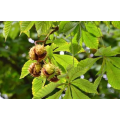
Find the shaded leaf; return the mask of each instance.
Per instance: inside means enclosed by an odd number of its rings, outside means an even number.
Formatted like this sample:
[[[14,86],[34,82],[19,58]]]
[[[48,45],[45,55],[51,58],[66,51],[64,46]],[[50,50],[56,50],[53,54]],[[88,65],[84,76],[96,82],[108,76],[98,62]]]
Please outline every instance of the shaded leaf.
[[[97,90],[98,86],[100,83],[102,76],[101,76],[97,77],[98,78],[94,81],[94,85]]]
[[[103,21],[108,27],[109,29],[110,27],[110,21]]]
[[[108,47],[104,48],[106,47],[101,47],[100,50],[99,48],[95,54],[95,56],[113,56],[117,54],[118,54],[118,52],[114,50],[111,50],[111,46]]]

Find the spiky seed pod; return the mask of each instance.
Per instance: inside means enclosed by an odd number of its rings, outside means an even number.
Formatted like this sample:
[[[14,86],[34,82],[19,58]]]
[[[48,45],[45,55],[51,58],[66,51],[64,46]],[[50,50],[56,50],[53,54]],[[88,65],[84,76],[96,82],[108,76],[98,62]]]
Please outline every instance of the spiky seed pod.
[[[59,80],[56,75],[52,78],[48,80],[52,82],[55,82],[59,81]]]
[[[37,55],[41,55],[46,52],[46,50],[44,46],[45,45],[36,45],[35,47],[35,51]]]
[[[47,73],[51,75],[52,74],[55,72],[55,66],[53,64],[49,63],[47,65],[46,63],[43,67]]]
[[[37,60],[37,57],[35,53],[35,46],[34,46],[30,49],[29,54],[29,56],[31,60]]]
[[[60,75],[61,74],[61,70],[57,67],[55,67],[55,73],[56,75]]]
[[[45,57],[47,53],[46,48],[45,49],[44,45],[37,45],[35,46],[34,46],[30,49],[29,54],[31,60],[37,60],[38,62],[42,61]]]
[[[41,64],[37,63],[32,63],[29,68],[30,69],[28,69],[30,73],[33,77],[37,77],[40,76],[41,72],[41,67],[42,69]]]

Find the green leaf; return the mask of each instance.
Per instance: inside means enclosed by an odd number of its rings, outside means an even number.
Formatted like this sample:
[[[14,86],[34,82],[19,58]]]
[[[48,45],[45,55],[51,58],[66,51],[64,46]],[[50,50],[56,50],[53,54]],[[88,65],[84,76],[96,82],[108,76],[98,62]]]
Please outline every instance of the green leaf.
[[[94,22],[98,27],[100,25],[101,21],[94,21]]]
[[[116,51],[111,50],[111,46],[108,47],[104,48],[106,47],[101,47],[100,50],[99,48],[95,54],[95,56],[114,56],[119,53]]]
[[[109,59],[112,63],[113,64],[117,67],[120,68],[120,58],[118,57],[110,57],[106,58]]]
[[[91,99],[89,97],[84,94],[79,90],[75,87],[71,85],[72,95],[73,99]]]
[[[32,84],[32,91],[33,97],[42,87],[43,81],[42,83],[43,79],[42,77],[36,77],[38,78],[34,78]]]
[[[34,60],[35,61],[30,60],[28,61],[23,65],[21,74],[20,79],[24,78],[25,76],[29,74],[29,73],[28,69],[31,64],[37,62]]]
[[[73,64],[73,56],[67,55],[62,55],[54,54],[54,57],[56,61],[66,69],[66,68],[69,64]],[[74,58],[74,65],[77,66],[78,62],[76,58]]]
[[[84,60],[82,60],[79,62],[77,67],[73,68],[68,72],[69,78],[70,80],[74,80],[75,78],[79,77],[87,72],[98,59],[101,59],[99,58],[87,58]]]
[[[110,27],[110,21],[103,21],[108,27],[109,29]]]
[[[97,27],[95,23],[89,22],[85,24],[87,31],[97,37],[101,37],[102,35],[101,29]]]
[[[20,24],[21,33],[24,32],[25,32],[25,33],[31,29],[34,24],[34,21],[21,21]]]
[[[5,42],[10,31],[12,25],[12,21],[7,21],[4,23],[3,34],[5,38]]]
[[[63,39],[55,39],[53,42],[59,47],[63,45],[69,44]]]
[[[75,29],[78,24],[78,22],[69,22],[67,23],[66,23],[64,27],[62,32],[66,35],[68,35]]]
[[[59,98],[62,93],[64,89],[62,89],[60,90],[53,95],[48,97],[47,99],[59,99]]]
[[[120,75],[120,69],[119,69],[115,67],[109,62],[108,61],[106,62],[107,66],[107,73],[108,81],[112,87],[116,89],[120,89],[120,78],[119,73]]]
[[[48,56],[51,60],[53,56],[53,53],[52,46],[47,45],[46,47],[47,53],[47,58]]]
[[[97,77],[98,78],[94,81],[94,85],[96,89],[97,89],[97,88],[100,83],[102,76],[101,76]]]
[[[51,26],[52,21],[36,21],[35,24],[36,29],[38,34],[38,36],[48,34],[49,31]]]
[[[71,22],[69,21],[61,21],[59,25],[59,30],[61,33],[66,23]]]
[[[36,99],[40,99],[44,97],[53,91],[59,84],[58,83],[54,83],[53,82],[49,83],[48,85],[46,85],[42,88],[36,93],[35,93],[33,98]]]
[[[70,52],[69,47],[71,46],[69,45],[71,44],[68,43],[64,44],[54,50],[54,52],[65,51]]]
[[[81,48],[80,45],[79,45],[77,40],[79,39],[77,39],[78,35],[77,33],[73,38],[72,40],[69,48],[71,53],[74,55],[77,53],[78,53],[78,50],[79,52]]]
[[[89,33],[85,31],[82,30],[82,38],[86,46],[93,49],[97,49],[98,47],[98,42],[99,44],[98,38],[97,38],[93,36]]]
[[[112,21],[112,25],[116,28],[120,29],[120,21]]]
[[[80,89],[86,92],[91,93],[97,93],[96,88],[92,82],[91,84],[88,80],[84,79],[76,79],[78,80],[74,80],[71,84],[76,86]]]
[[[16,21],[11,27],[11,29],[9,33],[9,36],[14,40],[17,36],[20,30],[19,25],[18,21],[17,23]]]
[[[68,86],[67,91],[66,89],[65,95],[63,99],[72,99],[70,88],[70,86]]]

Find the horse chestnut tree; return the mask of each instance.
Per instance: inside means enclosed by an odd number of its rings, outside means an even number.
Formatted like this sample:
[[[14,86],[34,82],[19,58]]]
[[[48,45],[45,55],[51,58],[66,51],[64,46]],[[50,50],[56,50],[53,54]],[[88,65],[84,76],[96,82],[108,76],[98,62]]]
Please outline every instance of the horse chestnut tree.
[[[108,33],[111,26],[120,29],[120,22],[118,21],[79,21],[20,21],[20,31],[25,34],[30,38],[30,34],[28,34],[33,26],[36,30],[39,40],[35,40],[33,47],[28,51],[29,60],[23,65],[20,78],[23,78],[30,73],[33,78],[32,85],[32,89],[33,99],[60,99],[58,98],[67,99],[89,99],[91,96],[99,93],[98,88],[102,78],[105,73],[107,75],[108,83],[115,89],[120,90],[120,76],[119,78],[120,70],[120,59],[118,54],[120,54],[120,50],[111,47],[104,44],[103,34],[99,25],[101,23],[107,26]],[[100,68],[97,74],[96,73],[96,79],[94,79],[91,83],[88,79],[79,77],[82,75],[85,75],[92,67],[96,62],[100,62]],[[4,35],[6,40],[13,22],[8,20],[4,25]],[[81,60],[78,56],[83,52],[87,54],[87,53],[92,51],[92,55],[86,58]],[[64,55],[58,54],[62,51],[64,51]]]

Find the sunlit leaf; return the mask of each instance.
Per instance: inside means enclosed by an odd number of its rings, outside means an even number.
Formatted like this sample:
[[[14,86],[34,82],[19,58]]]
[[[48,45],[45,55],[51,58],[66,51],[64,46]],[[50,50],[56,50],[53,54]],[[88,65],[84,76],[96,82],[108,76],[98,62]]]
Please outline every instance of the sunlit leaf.
[[[82,30],[82,38],[86,46],[93,49],[97,49],[98,47],[98,42],[99,44],[98,38],[97,38],[93,36],[89,33],[85,31]]]
[[[36,99],[40,99],[44,97],[53,91],[58,85],[58,83],[54,83],[53,82],[49,83],[48,85],[46,85],[40,89],[37,93],[35,93],[33,98]]]
[[[70,86],[68,86],[67,91],[66,89],[65,96],[64,95],[63,99],[72,99],[70,88]]]
[[[5,38],[5,42],[10,31],[12,25],[12,21],[6,21],[4,24],[3,34]]]
[[[35,24],[36,29],[38,34],[38,36],[48,34],[48,32],[50,29],[52,22],[53,21],[36,21]]]
[[[62,89],[60,90],[53,95],[48,97],[47,99],[59,99],[59,98],[62,93],[64,89]]]
[[[109,62],[107,60],[107,73],[108,81],[111,86],[116,89],[120,89],[120,79],[119,72],[120,74],[120,69],[119,69],[114,66]]]
[[[76,86],[80,89],[88,93],[97,93],[96,88],[92,82],[91,84],[88,80],[84,79],[77,79],[73,81],[72,84]]]
[[[21,74],[20,79],[24,78],[25,76],[29,74],[29,73],[28,69],[31,64],[37,62],[34,60],[35,61],[30,60],[26,62],[22,68],[22,70]]]
[[[79,90],[75,87],[71,85],[71,87],[72,95],[73,99],[90,99],[88,96],[84,94]]]

